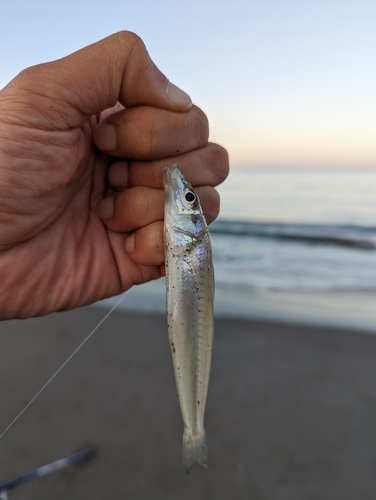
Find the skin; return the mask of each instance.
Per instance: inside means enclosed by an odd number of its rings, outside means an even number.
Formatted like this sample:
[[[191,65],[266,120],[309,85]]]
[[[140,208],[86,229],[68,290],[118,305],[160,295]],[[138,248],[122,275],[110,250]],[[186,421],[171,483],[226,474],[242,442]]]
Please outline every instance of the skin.
[[[164,199],[162,175],[162,164],[175,162],[198,193],[208,222],[214,221],[219,211],[219,197],[214,187],[224,180],[228,173],[228,157],[224,149],[217,145],[208,143],[208,122],[203,112],[192,104],[189,97],[170,83],[152,62],[142,41],[133,33],[121,32],[57,61],[32,67],[23,71],[0,92],[0,319],[25,318],[75,308],[122,292],[137,284],[164,276],[163,216]]]

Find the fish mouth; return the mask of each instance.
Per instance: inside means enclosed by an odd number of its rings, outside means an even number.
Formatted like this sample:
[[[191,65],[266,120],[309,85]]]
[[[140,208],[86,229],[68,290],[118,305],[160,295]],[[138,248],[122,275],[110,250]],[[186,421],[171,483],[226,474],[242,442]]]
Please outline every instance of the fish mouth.
[[[182,175],[178,167],[177,163],[172,163],[171,167],[166,164],[163,165],[163,176],[164,188],[170,187],[176,185],[177,178],[178,179],[182,177]]]
[[[170,194],[174,193],[174,197],[178,195],[178,193],[182,193],[187,185],[188,184],[184,176],[178,167],[177,163],[173,163],[170,168],[166,163],[163,167],[163,175],[164,189],[166,194],[170,193]]]

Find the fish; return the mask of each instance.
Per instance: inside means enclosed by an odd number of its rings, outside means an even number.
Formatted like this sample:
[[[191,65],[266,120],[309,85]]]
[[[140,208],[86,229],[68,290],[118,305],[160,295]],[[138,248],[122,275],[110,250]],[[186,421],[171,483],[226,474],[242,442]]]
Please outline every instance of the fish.
[[[184,425],[183,442],[183,464],[187,474],[195,462],[206,467],[208,459],[206,432],[204,426],[204,416],[209,384],[214,337],[214,273],[210,235],[198,195],[184,177],[177,164],[173,163],[171,167],[163,165],[163,177],[165,196],[164,219],[164,237],[166,280],[166,305],[168,332],[178,396]]]

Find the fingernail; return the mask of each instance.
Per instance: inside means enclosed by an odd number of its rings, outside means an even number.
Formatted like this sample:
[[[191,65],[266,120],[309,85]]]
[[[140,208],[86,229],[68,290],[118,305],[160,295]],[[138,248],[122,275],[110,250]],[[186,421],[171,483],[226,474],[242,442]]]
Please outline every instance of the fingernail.
[[[111,219],[113,215],[114,211],[114,196],[106,198],[100,202],[98,209],[98,214],[101,219],[106,220]]]
[[[180,107],[189,106],[189,108],[192,104],[192,103],[191,99],[188,94],[187,94],[178,87],[172,83],[168,82],[166,90],[166,95],[167,97],[175,106]]]
[[[132,254],[134,250],[135,246],[135,235],[134,233],[130,235],[129,235],[125,243],[125,249],[128,254]]]
[[[94,139],[97,146],[100,149],[107,152],[115,151],[117,143],[116,136],[115,126],[111,124],[102,124],[97,127],[94,134]]]

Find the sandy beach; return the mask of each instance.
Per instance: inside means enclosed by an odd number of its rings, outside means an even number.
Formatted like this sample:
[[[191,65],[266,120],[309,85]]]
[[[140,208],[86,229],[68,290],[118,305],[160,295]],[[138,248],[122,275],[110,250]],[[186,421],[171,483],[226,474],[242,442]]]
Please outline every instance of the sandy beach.
[[[11,493],[10,499],[98,500],[103,499],[211,499],[293,500],[374,499],[376,494],[376,336],[348,331],[256,321],[219,318],[216,324],[216,341],[206,419],[209,447],[209,467],[205,469],[195,466],[188,476],[183,469],[181,459],[182,423],[177,400],[164,315],[115,311],[79,353],[2,439],[0,445],[1,481],[70,454],[87,443],[97,445],[99,453],[92,462],[63,471],[23,486]],[[2,431],[103,316],[103,310],[93,307],[31,320],[0,323],[0,377],[2,400],[0,427]]]

